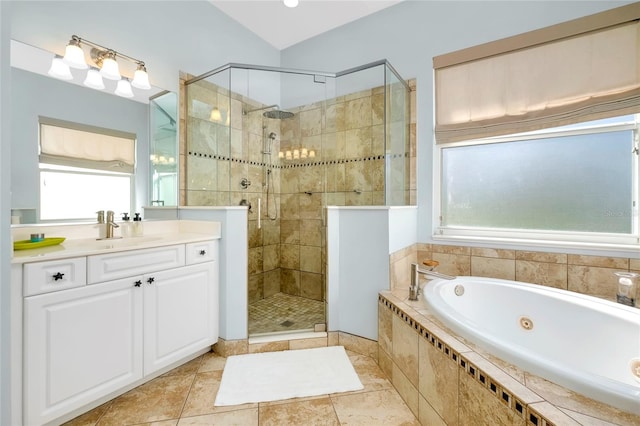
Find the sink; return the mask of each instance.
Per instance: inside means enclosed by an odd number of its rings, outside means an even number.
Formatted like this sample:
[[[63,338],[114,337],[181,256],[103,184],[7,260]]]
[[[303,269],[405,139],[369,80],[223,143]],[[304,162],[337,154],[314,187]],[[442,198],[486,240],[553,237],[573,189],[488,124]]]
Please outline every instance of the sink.
[[[158,241],[162,239],[161,237],[134,237],[130,238],[125,238],[102,240],[96,240],[95,242],[98,248],[105,249],[117,248],[124,247],[129,247],[138,246],[146,244],[150,242]]]

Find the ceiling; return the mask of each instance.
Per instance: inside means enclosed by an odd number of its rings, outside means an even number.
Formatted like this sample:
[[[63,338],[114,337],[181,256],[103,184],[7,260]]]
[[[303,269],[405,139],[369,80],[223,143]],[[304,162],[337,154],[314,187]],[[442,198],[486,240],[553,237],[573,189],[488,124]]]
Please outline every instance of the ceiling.
[[[298,6],[294,8],[289,8],[284,5],[282,0],[208,0],[217,8],[273,46],[281,50],[300,42],[398,3],[404,0],[300,0]]]

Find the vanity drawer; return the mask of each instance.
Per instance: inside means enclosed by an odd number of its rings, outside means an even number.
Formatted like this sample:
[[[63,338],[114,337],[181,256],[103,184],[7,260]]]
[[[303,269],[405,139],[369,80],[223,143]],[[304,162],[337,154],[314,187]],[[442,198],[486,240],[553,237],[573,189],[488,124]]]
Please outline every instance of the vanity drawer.
[[[108,281],[153,272],[179,267],[185,265],[185,248],[183,244],[177,245],[146,249],[132,250],[100,255],[90,256],[87,259],[87,280],[89,284]]]
[[[37,262],[25,264],[23,268],[24,278],[24,284],[23,291],[25,297],[45,293],[83,286],[86,285],[86,257],[74,258],[43,262]]]
[[[188,265],[202,263],[217,260],[217,240],[211,240],[209,241],[199,242],[186,244],[186,264]]]

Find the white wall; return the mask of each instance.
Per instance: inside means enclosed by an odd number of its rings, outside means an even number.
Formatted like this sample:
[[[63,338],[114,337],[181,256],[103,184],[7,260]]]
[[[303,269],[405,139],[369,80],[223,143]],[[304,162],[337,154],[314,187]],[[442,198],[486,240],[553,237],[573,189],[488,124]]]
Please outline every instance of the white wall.
[[[10,102],[10,74],[11,70],[9,65],[10,35],[10,13],[11,5],[5,2],[0,2],[0,424],[10,424],[10,409],[9,374],[11,367],[9,363],[10,345],[6,343],[9,341],[9,307],[10,273],[10,255],[12,248],[10,244],[10,188],[10,135],[11,125]]]
[[[381,59],[388,59],[404,79],[417,78],[417,134],[418,138],[417,175],[418,197],[418,241],[430,242],[433,215],[431,210],[432,184],[431,172],[433,159],[432,141],[433,123],[432,57],[445,53],[529,31],[624,5],[631,2],[599,1],[407,1],[293,46],[282,51],[281,61],[282,67],[309,69],[341,70]]]

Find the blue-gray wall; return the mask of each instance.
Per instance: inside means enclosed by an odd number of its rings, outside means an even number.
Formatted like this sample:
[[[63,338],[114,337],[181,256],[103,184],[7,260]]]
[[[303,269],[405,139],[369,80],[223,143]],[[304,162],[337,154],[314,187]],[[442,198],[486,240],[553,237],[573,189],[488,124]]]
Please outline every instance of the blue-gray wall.
[[[382,59],[388,59],[404,79],[417,78],[417,138],[418,241],[427,242],[431,240],[433,216],[432,212],[433,114],[433,83],[432,58],[438,55],[514,35],[621,6],[632,2],[602,1],[406,1],[283,50],[281,56],[281,67],[337,71]]]

